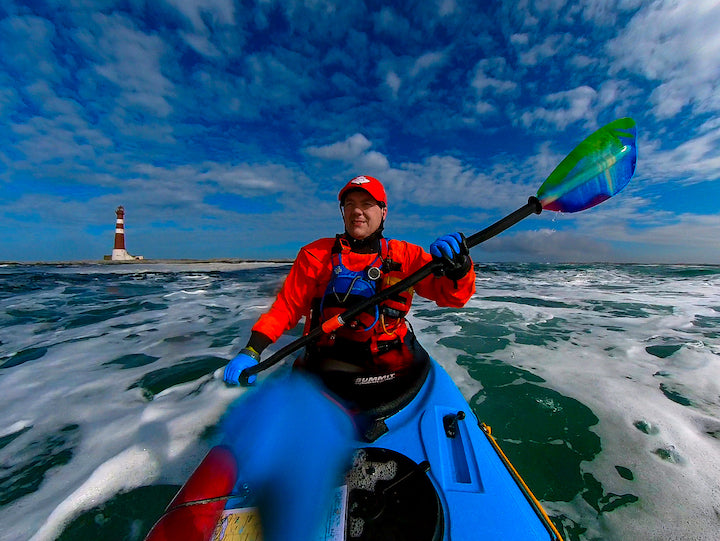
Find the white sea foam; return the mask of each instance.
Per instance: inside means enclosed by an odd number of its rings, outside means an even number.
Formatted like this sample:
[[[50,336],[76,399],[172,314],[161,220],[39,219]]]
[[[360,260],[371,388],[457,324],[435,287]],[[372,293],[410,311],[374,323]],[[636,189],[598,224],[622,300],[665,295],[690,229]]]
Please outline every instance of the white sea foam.
[[[29,420],[20,420],[3,429],[0,429],[0,438],[12,435],[32,426],[32,422]]]
[[[548,308],[494,301],[519,314],[528,322],[546,320],[549,315],[560,319],[572,334],[568,341],[560,341],[551,348],[514,344],[496,353],[496,357],[531,370],[545,379],[547,386],[590,407],[601,421],[593,430],[601,436],[603,450],[593,462],[583,464],[583,469],[602,480],[606,492],[618,494],[631,493],[639,496],[641,504],[621,507],[597,519],[597,512],[579,498],[567,506],[554,502],[550,507],[575,517],[580,512],[588,519],[580,522],[589,527],[587,539],[717,539],[720,504],[720,440],[707,434],[720,426],[720,362],[717,339],[698,336],[694,323],[698,315],[718,318],[720,295],[719,280],[636,282],[621,273],[590,271],[558,283],[552,274],[526,281],[527,291],[542,291],[543,297],[564,302],[568,307]],[[632,303],[647,311],[646,317],[615,316],[612,310],[590,310],[598,301]],[[682,346],[668,358],[659,358],[648,353],[645,348],[659,338],[668,339]],[[678,391],[693,404],[682,405],[670,399],[660,388],[661,382]],[[645,434],[633,424],[639,421],[650,423],[658,429],[658,434]],[[627,467],[634,472],[634,481],[625,480],[616,473],[615,466]],[[597,284],[618,286],[614,291],[597,290]],[[508,295],[507,291],[485,291],[483,295]]]
[[[245,391],[222,385],[222,370],[217,370],[198,393],[199,381],[174,386],[147,403],[138,389],[126,390],[146,372],[172,366],[183,359],[209,353],[230,358],[248,334],[251,322],[271,298],[244,308],[242,298],[219,290],[208,304],[206,291],[195,291],[192,296],[181,292],[188,279],[184,276],[174,285],[183,300],[168,304],[166,308],[149,312],[136,312],[72,328],[58,327],[46,333],[46,324],[26,324],[0,331],[3,352],[16,353],[30,347],[47,346],[47,353],[39,359],[21,364],[3,372],[0,381],[0,408],[7,423],[1,433],[13,434],[27,427],[33,428],[5,448],[11,452],[51,434],[69,423],[79,424],[80,441],[75,449],[71,466],[50,469],[40,489],[0,509],[0,540],[54,539],[68,521],[81,512],[108,499],[118,492],[154,482],[182,484],[207,450],[208,443],[199,440],[203,430],[217,422],[230,403]],[[208,351],[206,304],[228,309],[227,325],[233,325],[238,334],[237,343]],[[123,370],[106,363],[130,353],[143,353],[160,358],[150,365]],[[40,292],[35,303],[4,301],[2,309],[22,308],[36,310],[46,308],[48,299],[58,299],[63,288]],[[162,283],[166,279],[154,264],[146,270]],[[108,271],[107,267],[86,269],[86,275]],[[117,273],[128,273],[129,269],[124,266],[111,269]],[[57,273],[74,274],[76,270],[60,268]],[[171,339],[190,336],[190,340],[175,342]],[[118,308],[127,300],[121,296],[117,298]],[[198,284],[197,275],[191,275],[190,281]],[[257,285],[245,284],[246,288],[255,290]],[[160,291],[155,302],[161,302],[163,295]],[[243,268],[256,268],[260,265],[242,265]]]
[[[20,297],[0,299],[0,318],[9,310],[41,311],[62,302],[65,288],[78,286],[70,279],[77,274],[117,273],[149,288],[141,299],[157,306],[71,327],[64,323],[88,308],[66,303],[60,321],[27,322],[0,327],[0,346],[6,359],[28,348],[47,347],[45,355],[0,372],[0,437],[21,434],[1,451],[12,460],[21,450],[70,424],[76,424],[78,437],[70,464],[49,470],[38,490],[0,508],[0,540],[53,540],[69,520],[121,491],[152,483],[183,483],[211,444],[199,437],[243,391],[223,385],[221,368],[197,381],[173,385],[148,401],[139,389],[127,389],[148,372],[174,366],[188,358],[211,355],[230,358],[243,344],[256,317],[269,306],[283,275],[277,271],[259,282],[210,275],[206,272],[238,269],[210,265],[207,269],[180,265],[108,265],[79,270],[65,267],[51,270],[69,280]],[[548,503],[548,510],[562,512],[589,529],[585,539],[716,539],[720,506],[720,440],[708,434],[720,431],[720,352],[717,330],[700,333],[702,318],[719,318],[720,280],[715,276],[684,279],[634,275],[620,268],[549,269],[520,276],[502,272],[478,277],[478,294],[468,305],[468,310],[501,308],[514,314],[513,333],[535,324],[557,323],[568,335],[544,346],[513,342],[492,356],[530,371],[547,380],[542,384],[590,407],[600,420],[592,429],[602,438],[602,452],[581,468],[601,480],[606,493],[638,495],[639,502],[599,515],[578,496],[574,501]],[[445,366],[468,399],[483,386],[452,360],[462,352],[440,344],[438,340],[457,335],[460,328],[453,318],[435,315],[410,318],[421,343]],[[124,369],[109,363],[125,355],[141,353],[158,358],[153,364]],[[680,347],[665,359],[648,353],[647,347],[668,344]],[[126,282],[104,282],[97,291],[118,285],[117,306],[134,297],[121,292]],[[213,333],[225,329],[230,338],[212,348]],[[619,476],[614,466],[628,467],[635,474],[632,482]],[[634,425],[641,420],[657,429],[656,433],[645,434]],[[673,391],[691,402],[685,406],[667,397]],[[425,310],[432,304],[418,300],[416,307]],[[285,337],[273,351],[293,339]],[[166,273],[179,273],[170,282]]]
[[[77,512],[89,509],[106,500],[114,494],[152,482],[157,478],[161,466],[156,457],[146,450],[133,447],[126,450],[108,460],[102,464],[74,491],[66,497],[62,501],[52,512],[42,526],[31,539],[35,541],[48,540],[57,538],[66,522],[75,516]]]

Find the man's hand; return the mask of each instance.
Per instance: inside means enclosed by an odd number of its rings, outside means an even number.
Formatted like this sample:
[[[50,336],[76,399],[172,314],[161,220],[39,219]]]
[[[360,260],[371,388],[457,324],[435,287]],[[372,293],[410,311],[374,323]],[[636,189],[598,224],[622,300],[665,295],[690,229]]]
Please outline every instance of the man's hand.
[[[240,376],[243,370],[256,365],[260,359],[260,355],[252,350],[245,347],[238,355],[229,362],[225,369],[223,378],[226,383],[233,385],[245,384],[252,385],[256,380],[257,376],[253,375],[248,378],[247,382],[240,382]]]
[[[469,252],[464,235],[458,232],[442,236],[432,243],[430,247],[430,253],[434,259],[442,261],[442,268],[440,274],[445,276],[450,279],[457,281],[466,275],[472,266],[472,262],[469,256]]]

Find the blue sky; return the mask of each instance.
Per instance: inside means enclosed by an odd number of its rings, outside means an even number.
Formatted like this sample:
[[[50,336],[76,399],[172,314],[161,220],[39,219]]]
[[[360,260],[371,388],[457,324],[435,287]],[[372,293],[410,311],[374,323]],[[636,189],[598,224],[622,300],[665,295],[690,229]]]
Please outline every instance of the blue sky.
[[[304,243],[342,231],[335,194],[346,181],[358,174],[374,175],[385,183],[390,198],[386,234],[426,246],[440,234],[460,230],[469,235],[523,205],[566,154],[595,129],[619,117],[630,116],[638,122],[639,158],[636,176],[624,191],[596,208],[572,215],[543,211],[472,251],[475,261],[612,261],[720,264],[720,60],[720,1],[548,0],[529,1],[421,0],[415,2],[172,0],[52,0],[28,2],[4,0],[0,14],[0,261],[55,261],[100,259],[112,250],[116,206],[126,207],[127,250],[147,258],[291,258]]]

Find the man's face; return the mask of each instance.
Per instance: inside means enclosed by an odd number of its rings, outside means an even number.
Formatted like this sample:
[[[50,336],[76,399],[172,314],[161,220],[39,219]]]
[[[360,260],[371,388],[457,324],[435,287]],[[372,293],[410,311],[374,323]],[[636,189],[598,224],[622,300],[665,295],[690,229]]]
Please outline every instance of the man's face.
[[[363,190],[359,190],[351,192],[345,196],[343,204],[343,217],[346,230],[353,238],[360,240],[366,238],[376,231],[385,217],[387,212],[386,207],[380,207],[377,201],[368,193]]]

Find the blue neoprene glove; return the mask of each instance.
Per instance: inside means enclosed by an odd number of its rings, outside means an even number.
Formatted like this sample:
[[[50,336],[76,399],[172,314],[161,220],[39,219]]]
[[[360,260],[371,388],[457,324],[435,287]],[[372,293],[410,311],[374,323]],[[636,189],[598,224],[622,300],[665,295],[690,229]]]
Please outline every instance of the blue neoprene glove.
[[[430,245],[430,253],[434,259],[442,261],[443,265],[441,270],[441,274],[453,280],[458,280],[468,273],[472,264],[464,235],[457,232],[440,237]]]
[[[224,381],[229,384],[236,385],[241,384],[240,379],[240,375],[244,369],[249,368],[258,364],[260,355],[249,349],[245,348],[234,358],[229,362],[225,369],[223,377]],[[247,384],[253,384],[256,380],[256,375],[252,375],[247,379]]]

